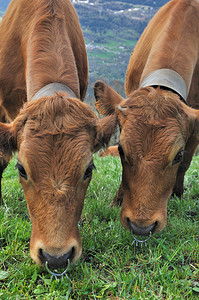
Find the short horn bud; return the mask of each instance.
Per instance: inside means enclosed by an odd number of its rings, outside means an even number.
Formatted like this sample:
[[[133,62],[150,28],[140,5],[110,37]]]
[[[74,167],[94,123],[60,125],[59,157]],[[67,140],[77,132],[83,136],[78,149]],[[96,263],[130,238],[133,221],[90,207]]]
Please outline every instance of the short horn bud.
[[[127,110],[127,106],[123,106],[119,105],[118,108],[122,113],[123,111]]]

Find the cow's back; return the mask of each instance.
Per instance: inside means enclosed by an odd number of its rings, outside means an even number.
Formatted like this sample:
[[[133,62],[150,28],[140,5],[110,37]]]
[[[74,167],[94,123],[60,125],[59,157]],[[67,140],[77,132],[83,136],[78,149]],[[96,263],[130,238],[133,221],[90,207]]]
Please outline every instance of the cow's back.
[[[74,8],[69,0],[57,0],[53,1],[47,0],[36,0],[32,1],[28,0],[13,0],[10,4],[0,24],[0,34],[1,38],[0,51],[0,105],[4,107],[9,113],[5,121],[10,121],[15,118],[22,104],[27,101],[27,69],[29,49],[28,48],[28,43],[32,37],[34,30],[40,16],[50,13],[56,17],[58,13],[64,21],[65,27],[63,35],[67,35],[67,39],[70,44],[77,69],[79,79],[80,91],[80,99],[83,100],[87,89],[88,81],[88,65],[85,45],[83,36],[77,15]],[[51,58],[49,56],[49,63]]]
[[[126,94],[129,95],[130,93],[138,88],[141,82],[147,75],[155,70],[163,68],[173,69],[174,71],[178,72],[185,81],[186,82],[189,93],[187,101],[193,107],[198,108],[199,106],[197,97],[199,90],[198,79],[199,67],[198,60],[199,38],[198,34],[199,30],[199,1],[195,0],[185,1],[187,0],[174,0],[169,2],[159,10],[144,31],[130,58],[126,74],[125,85]],[[195,71],[193,77],[192,76],[194,69]]]

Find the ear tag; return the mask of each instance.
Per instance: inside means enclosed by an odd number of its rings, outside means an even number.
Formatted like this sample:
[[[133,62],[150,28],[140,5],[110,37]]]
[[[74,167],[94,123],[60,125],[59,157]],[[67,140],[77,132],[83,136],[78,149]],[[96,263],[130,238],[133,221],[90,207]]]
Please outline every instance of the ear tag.
[[[95,106],[97,110],[100,115],[104,115],[105,113],[104,104],[102,100],[100,99],[98,99],[95,104]]]
[[[5,157],[5,152],[3,148],[1,146],[0,148],[0,157]]]

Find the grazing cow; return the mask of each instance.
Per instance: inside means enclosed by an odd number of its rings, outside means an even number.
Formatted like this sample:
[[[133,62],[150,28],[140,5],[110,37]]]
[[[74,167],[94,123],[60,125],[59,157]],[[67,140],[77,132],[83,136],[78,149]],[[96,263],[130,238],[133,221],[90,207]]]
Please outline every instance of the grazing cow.
[[[106,149],[100,152],[99,155],[100,157],[113,156],[119,157],[118,147],[117,145],[115,146],[110,146]]]
[[[112,203],[122,203],[120,218],[122,225],[137,235],[146,235],[160,231],[167,225],[167,200],[172,191],[180,197],[183,192],[183,182],[185,173],[189,166],[193,155],[198,144],[199,134],[199,112],[195,109],[199,109],[199,0],[172,0],[161,8],[147,26],[131,55],[126,74],[125,85],[127,99],[124,99],[105,83],[101,81],[96,82],[94,89],[96,100],[96,106],[103,115],[116,115],[121,130],[119,151],[123,168],[122,182],[118,194]]]
[[[1,161],[0,168],[1,176],[14,152],[18,151],[18,161],[16,166],[19,172],[19,176],[25,195],[32,224],[32,231],[30,243],[30,254],[34,261],[39,264],[47,263],[50,268],[66,267],[68,260],[74,262],[81,256],[81,242],[78,227],[78,222],[82,210],[85,194],[92,175],[92,170],[94,166],[92,152],[96,151],[109,140],[116,123],[112,119],[110,126],[110,117],[98,120],[94,112],[83,102],[87,88],[88,80],[88,66],[85,45],[78,18],[70,0],[12,0],[0,24],[0,115],[1,119],[0,128],[0,147]]]

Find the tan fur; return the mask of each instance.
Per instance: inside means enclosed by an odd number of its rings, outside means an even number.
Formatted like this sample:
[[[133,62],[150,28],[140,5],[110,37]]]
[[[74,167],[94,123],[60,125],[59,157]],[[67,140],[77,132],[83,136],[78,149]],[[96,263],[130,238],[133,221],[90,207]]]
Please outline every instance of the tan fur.
[[[111,146],[104,150],[99,153],[100,158],[101,157],[105,157],[111,155],[109,156],[114,156],[119,157],[118,147],[117,145],[115,146]]]
[[[198,36],[199,28],[199,2],[195,0],[172,0],[162,7],[147,26],[131,55],[126,74],[125,87],[128,99],[121,100],[121,96],[111,93],[111,89],[107,84],[100,82],[100,89],[95,85],[95,96],[105,103],[104,107],[101,107],[105,115],[111,112],[116,114],[121,131],[120,144],[123,149],[124,154],[122,158],[123,173],[121,186],[112,204],[123,203],[120,216],[122,224],[130,230],[129,220],[138,227],[145,228],[156,222],[155,232],[159,231],[165,227],[167,222],[167,200],[172,191],[180,197],[183,192],[184,175],[190,164],[193,155],[198,144],[199,134],[199,112],[195,109],[199,108],[199,40]],[[171,69],[179,73],[184,80],[188,90],[188,97],[187,102],[192,108],[183,103],[179,96],[171,91],[160,88],[147,87],[139,88],[141,81],[152,71],[163,68]],[[175,163],[176,158],[182,149],[184,153],[182,161]],[[107,93],[102,93],[103,89],[110,92],[107,100]]]
[[[88,65],[85,44],[76,12],[69,0],[12,0],[0,24],[0,92],[1,122],[12,122],[8,124],[0,123],[1,175],[13,153],[18,151],[18,160],[26,172],[27,179],[20,176],[20,181],[23,187],[32,223],[32,231],[30,245],[30,253],[35,262],[41,264],[40,250],[42,250],[52,256],[60,257],[74,249],[73,262],[81,256],[81,241],[78,227],[78,223],[84,203],[84,199],[91,176],[84,178],[88,167],[93,163],[92,152],[96,151],[108,142],[115,128],[115,117],[110,116],[99,120],[86,104],[82,103],[86,93],[88,81]],[[64,84],[70,88],[75,94],[76,98],[66,93],[59,92],[50,97],[42,97],[36,100],[32,100],[35,93],[47,84],[56,82]]]

